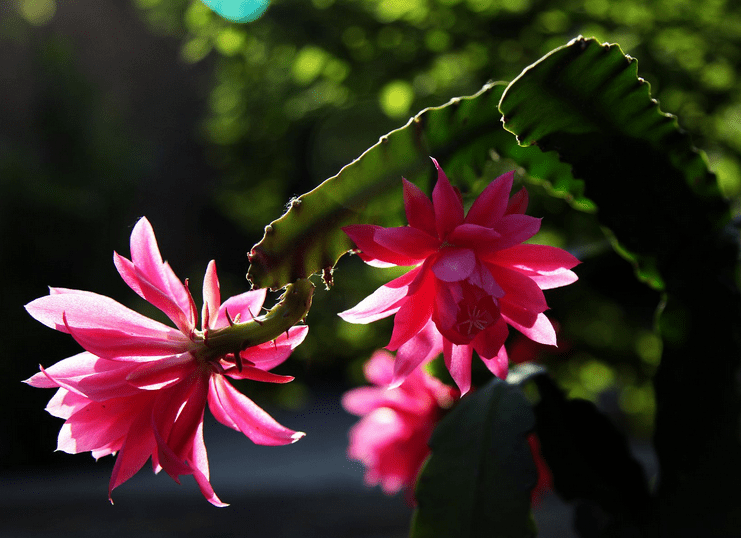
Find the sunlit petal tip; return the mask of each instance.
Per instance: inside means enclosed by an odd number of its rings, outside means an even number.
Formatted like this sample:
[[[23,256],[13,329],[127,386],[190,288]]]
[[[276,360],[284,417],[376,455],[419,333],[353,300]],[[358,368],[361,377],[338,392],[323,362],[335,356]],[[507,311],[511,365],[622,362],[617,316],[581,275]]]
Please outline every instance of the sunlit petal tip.
[[[292,443],[292,444],[296,442],[306,436],[306,433],[304,432],[295,432],[295,433],[291,435]]]

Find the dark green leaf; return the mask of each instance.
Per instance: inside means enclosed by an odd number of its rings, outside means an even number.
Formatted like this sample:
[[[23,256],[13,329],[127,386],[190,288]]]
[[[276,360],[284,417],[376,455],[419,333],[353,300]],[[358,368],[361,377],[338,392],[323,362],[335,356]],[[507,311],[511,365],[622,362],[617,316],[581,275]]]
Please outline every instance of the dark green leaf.
[[[537,472],[526,437],[534,426],[534,416],[529,403],[518,387],[495,378],[483,388],[467,396],[440,423],[433,434],[430,444],[432,452],[420,475],[416,492],[418,505],[413,516],[411,538],[437,538],[442,537],[477,538],[521,538],[536,535],[530,512],[530,493],[537,480]]]
[[[428,184],[435,170],[429,158],[433,156],[438,159],[449,177],[466,195],[470,190],[481,191],[485,185],[474,185],[485,163],[492,155],[497,159],[511,159],[509,170],[516,164],[525,168],[534,180],[546,181],[564,196],[579,202],[580,194],[566,189],[574,184],[568,166],[561,164],[555,154],[544,154],[536,148],[519,147],[514,136],[503,129],[498,104],[504,89],[504,83],[490,83],[474,96],[454,99],[444,106],[426,109],[413,118],[403,127],[389,133],[357,159],[313,190],[294,200],[286,213],[267,227],[263,238],[250,252],[251,265],[248,276],[255,286],[276,288],[321,271],[327,274],[341,256],[354,246],[340,229],[349,224],[369,223],[387,226],[404,225],[401,178],[405,177],[429,193]]]
[[[637,76],[636,61],[622,53],[618,45],[601,45],[594,39],[579,38],[549,54],[526,70],[507,88],[500,104],[506,128],[516,134],[521,144],[528,146],[535,144],[544,151],[556,150],[563,162],[571,165],[574,177],[585,181],[584,194],[596,203],[601,221],[613,231],[621,245],[621,251],[638,264],[640,271],[657,287],[662,287],[663,268],[670,266],[686,253],[688,240],[702,242],[728,220],[728,211],[703,157],[692,147],[690,139],[677,126],[676,118],[660,111],[657,103],[651,98],[648,84]]]

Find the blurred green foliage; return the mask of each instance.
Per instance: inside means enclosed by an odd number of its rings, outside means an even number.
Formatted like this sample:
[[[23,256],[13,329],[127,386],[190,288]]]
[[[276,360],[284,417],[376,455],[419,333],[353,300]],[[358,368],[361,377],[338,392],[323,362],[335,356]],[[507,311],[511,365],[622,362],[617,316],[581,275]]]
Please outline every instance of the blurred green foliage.
[[[232,24],[210,11],[200,0],[131,0],[152,33],[178,40],[181,60],[186,63],[214,65],[206,110],[198,111],[204,151],[220,179],[211,191],[213,207],[248,243],[231,246],[246,251],[261,238],[264,226],[282,214],[290,198],[312,189],[423,107],[441,105],[452,97],[475,93],[488,79],[511,81],[528,65],[579,34],[619,43],[625,52],[639,59],[638,73],[650,82],[663,111],[674,113],[707,155],[723,192],[737,203],[741,192],[741,81],[736,73],[741,62],[741,5],[729,0],[274,0],[263,18],[246,25]],[[570,249],[583,260],[578,284],[547,293],[551,314],[561,324],[560,350],[539,350],[538,354],[570,395],[589,398],[627,417],[634,432],[649,434],[654,403],[650,380],[660,355],[661,343],[652,332],[653,312],[659,297],[634,279],[630,265],[613,253],[593,214],[575,212],[565,201],[552,198],[544,186],[528,185],[532,198],[530,214],[545,217],[537,241]],[[361,383],[360,364],[390,337],[390,319],[362,327],[341,322],[333,313],[346,309],[392,277],[387,271],[369,270],[354,256],[339,264],[332,293],[319,290],[309,320],[311,335],[296,353],[303,367],[290,360],[280,371],[315,382],[327,372],[348,369],[349,380]],[[9,181],[8,167],[17,166],[25,179],[3,184],[4,190],[15,189],[19,198],[36,182],[53,181],[63,189],[80,190],[72,176],[121,178],[95,185],[115,192],[105,199],[119,200],[138,164],[131,156],[123,159],[132,170],[121,171],[116,150],[95,145],[116,143],[116,133],[94,131],[97,111],[89,108],[90,99],[75,97],[77,90],[65,66],[54,93],[56,100],[71,99],[71,107],[60,105],[54,111],[87,105],[74,116],[57,121],[89,132],[69,141],[77,154],[106,155],[115,163],[84,158],[86,165],[105,171],[81,176],[79,161],[65,180],[52,160],[38,173],[30,173],[27,165],[4,161],[4,181]],[[31,29],[50,22],[58,9],[55,0],[12,0],[15,12]],[[108,263],[110,230],[91,250],[100,264]],[[309,397],[292,382],[278,396],[289,403]],[[61,198],[88,203],[91,198],[81,195]],[[58,237],[54,244],[60,249],[71,241]],[[476,360],[481,383],[488,374]],[[65,211],[48,195],[53,211]],[[3,207],[7,225],[14,213]],[[95,211],[107,213],[109,208],[96,205]],[[79,117],[93,116],[81,126]],[[83,207],[75,218],[84,221]],[[100,290],[90,283],[79,287]],[[32,191],[52,192],[42,186]],[[506,161],[495,166],[517,165]]]
[[[639,74],[652,84],[652,92],[664,111],[675,113],[707,155],[724,194],[737,200],[741,189],[741,83],[735,75],[741,59],[741,6],[727,0],[617,0],[408,0],[275,0],[264,17],[250,25],[233,25],[211,13],[199,0],[134,0],[154,31],[179,37],[183,61],[197,63],[208,57],[215,61],[214,81],[202,131],[212,163],[223,175],[213,197],[220,210],[247,235],[260,237],[263,226],[280,215],[290,197],[311,189],[362,153],[384,134],[424,107],[440,105],[453,96],[475,93],[486,80],[513,80],[527,65],[579,34],[619,43],[625,52],[639,59]],[[585,262],[578,270],[582,281],[571,290],[548,292],[554,318],[560,319],[570,351],[546,359],[570,394],[598,401],[630,417],[635,432],[649,433],[654,404],[650,380],[660,355],[661,343],[652,331],[653,310],[659,298],[633,281],[627,264],[612,254],[593,216],[576,214],[535,186],[530,186],[533,202],[530,213],[547,217],[538,240],[577,251]],[[354,372],[373,348],[385,344],[388,326],[350,327],[331,317],[331,313],[348,307],[388,279],[346,260],[338,268],[333,293],[320,297],[311,317],[313,342],[304,350],[311,361],[355,361]],[[599,280],[620,281],[619,293]],[[343,279],[351,271],[362,272],[363,278]]]

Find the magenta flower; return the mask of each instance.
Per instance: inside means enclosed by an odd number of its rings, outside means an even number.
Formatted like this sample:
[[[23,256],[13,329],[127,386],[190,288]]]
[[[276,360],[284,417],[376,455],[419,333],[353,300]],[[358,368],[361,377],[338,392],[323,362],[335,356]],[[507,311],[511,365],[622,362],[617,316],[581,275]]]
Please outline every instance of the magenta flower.
[[[491,372],[503,379],[508,373],[508,357],[504,345],[510,325],[537,343],[556,345],[554,328],[543,312],[548,308],[542,290],[567,285],[578,279],[570,269],[579,263],[574,256],[556,247],[520,243],[532,237],[539,229],[541,220],[524,214],[529,199],[525,188],[509,199],[514,173],[504,174],[487,186],[465,215],[461,198],[436,161],[432,159],[438,171],[438,180],[430,200],[415,185],[403,179],[404,204],[409,227],[388,228],[372,225],[351,225],[342,229],[356,244],[364,261],[375,266],[416,266],[407,273],[383,286],[353,308],[339,315],[350,323],[367,323],[395,314],[394,327],[387,350],[398,350],[392,385],[397,386],[426,358],[443,352],[446,365],[463,395],[470,389],[472,351],[476,351]]]
[[[364,366],[365,377],[376,386],[360,387],[347,392],[342,399],[343,406],[349,412],[363,417],[351,430],[348,457],[363,463],[366,468],[365,483],[372,486],[380,483],[385,493],[394,494],[404,487],[411,492],[422,464],[430,451],[428,443],[433,430],[445,410],[452,405],[458,394],[457,390],[444,384],[421,369],[414,370],[397,388],[388,389],[393,377],[394,361],[390,353],[379,349]]]
[[[203,418],[206,402],[217,420],[262,445],[286,445],[305,435],[285,428],[229,383],[225,377],[286,384],[294,378],[270,373],[270,369],[283,362],[307,334],[308,327],[278,328],[275,339],[264,335],[271,314],[256,319],[265,298],[265,290],[250,291],[221,302],[215,263],[210,261],[204,279],[201,330],[196,329],[198,313],[186,283],[180,282],[168,264],[162,260],[151,225],[144,217],[135,225],[131,237],[131,261],[114,252],[114,263],[125,282],[143,298],[164,312],[175,323],[176,329],[146,317],[105,296],[78,290],[50,288],[50,294],[25,305],[28,312],[41,323],[71,335],[86,351],[63,360],[25,381],[36,388],[59,388],[47,407],[49,413],[65,420],[58,437],[58,450],[70,453],[91,452],[94,458],[118,453],[109,484],[109,494],[138,471],[151,456],[155,473],[163,469],[179,484],[179,476],[192,474],[205,497],[215,506],[225,506],[216,495],[209,481],[209,469],[203,435]]]

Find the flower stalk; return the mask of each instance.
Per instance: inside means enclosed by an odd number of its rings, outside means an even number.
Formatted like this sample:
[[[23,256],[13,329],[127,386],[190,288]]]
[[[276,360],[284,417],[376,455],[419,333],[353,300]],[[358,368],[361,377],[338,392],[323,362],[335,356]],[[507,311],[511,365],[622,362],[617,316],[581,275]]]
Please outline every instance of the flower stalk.
[[[311,306],[315,286],[307,279],[301,279],[285,287],[284,292],[276,305],[263,315],[244,322],[231,321],[227,326],[216,329],[207,329],[203,331],[193,331],[192,340],[196,345],[194,353],[198,359],[207,362],[229,354],[239,357],[239,353],[247,348],[259,345],[276,339],[305,318]]]

